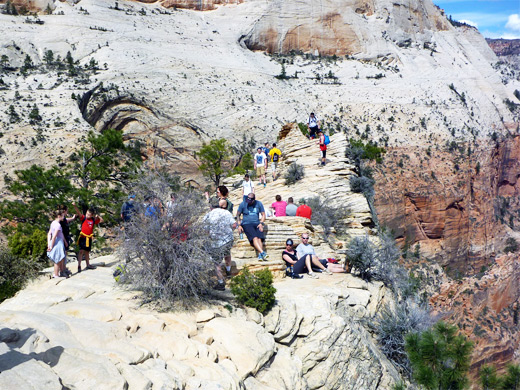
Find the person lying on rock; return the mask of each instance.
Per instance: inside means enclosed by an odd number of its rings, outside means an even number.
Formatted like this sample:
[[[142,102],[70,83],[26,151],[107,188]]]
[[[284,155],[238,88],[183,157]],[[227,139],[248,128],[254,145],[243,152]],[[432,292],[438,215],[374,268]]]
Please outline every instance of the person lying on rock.
[[[328,275],[332,275],[332,273],[344,273],[343,265],[329,263],[325,260],[320,260],[316,253],[314,248],[309,242],[309,238],[310,238],[308,233],[303,233],[301,236],[301,242],[296,249],[297,255],[299,260],[304,259],[304,261],[308,261],[311,266],[311,270],[313,268]],[[309,276],[313,277],[310,271]]]
[[[265,239],[263,231],[264,231],[264,227],[263,223],[266,218],[265,208],[261,202],[256,200],[254,192],[247,195],[246,200],[242,202],[238,208],[236,218],[239,228],[238,226],[239,233],[245,233],[247,238],[252,246],[258,251],[258,260],[263,261],[268,258],[268,254],[263,249],[263,242]]]

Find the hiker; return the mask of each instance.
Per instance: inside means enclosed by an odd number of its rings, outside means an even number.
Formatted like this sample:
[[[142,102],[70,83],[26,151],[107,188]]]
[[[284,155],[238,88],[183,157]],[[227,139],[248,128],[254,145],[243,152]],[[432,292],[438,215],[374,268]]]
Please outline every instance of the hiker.
[[[68,212],[68,207],[64,205],[60,206],[63,211],[63,218],[60,222],[64,238],[65,249],[65,253],[70,250],[70,246],[73,241],[72,237],[70,233],[70,228],[69,224],[76,219],[76,215],[70,218],[67,218]],[[69,276],[73,273],[66,267],[67,259],[66,257],[65,259],[63,272]]]
[[[296,216],[304,217],[308,219],[311,219],[312,213],[312,209],[308,206],[307,206],[305,202],[306,202],[305,199],[301,199],[300,202],[300,206],[297,208],[296,212]]]
[[[264,206],[261,202],[256,200],[254,193],[249,193],[245,201],[241,203],[237,211],[236,219],[237,219],[239,233],[244,232],[251,245],[258,251],[258,261],[265,261],[269,256],[263,249],[264,233],[264,227],[263,223],[266,217]]]
[[[65,249],[65,239],[60,222],[64,219],[64,214],[63,209],[60,208],[53,212],[54,219],[50,225],[47,237],[48,246],[47,251],[47,256],[54,264],[54,269],[53,278],[64,277],[70,277],[64,271],[66,254]]]
[[[263,180],[264,189],[266,186],[266,177],[265,173],[267,166],[267,158],[261,147],[257,147],[257,154],[255,154],[254,159],[254,167],[259,178],[260,179],[260,183],[259,184],[261,185]]]
[[[320,260],[316,254],[314,247],[309,243],[309,234],[304,232],[301,236],[301,243],[297,246],[296,251],[299,259],[305,258],[306,263],[308,262],[311,267],[311,271],[309,271],[309,276],[313,278],[317,278],[313,271],[316,270],[319,272],[322,272],[328,275],[332,275],[332,273],[344,273],[345,271],[342,265],[330,263],[327,262],[327,260]]]
[[[297,206],[295,205],[292,197],[289,197],[287,201],[286,212],[286,216],[296,216],[297,208]]]
[[[325,166],[326,162],[326,157],[327,145],[325,139],[326,139],[324,133],[321,131],[319,131],[319,145],[321,156],[321,166]]]
[[[244,179],[243,183],[242,181],[243,195],[243,201],[246,201],[247,195],[251,193],[254,193],[254,184],[252,180],[250,178],[249,174],[245,174]]]
[[[270,150],[269,144],[267,141],[262,148],[263,151],[267,157],[269,163],[270,160],[271,162],[269,154],[271,149]]]
[[[319,120],[317,118],[313,112],[311,112],[307,123],[309,134],[309,138],[312,139],[316,138],[316,134],[318,133],[320,124]]]
[[[135,206],[134,202],[135,198],[135,195],[131,194],[130,196],[129,194],[127,201],[122,205],[121,212],[121,219],[125,222],[129,222],[132,218],[133,214],[135,211]]]
[[[278,164],[279,161],[282,153],[277,147],[276,143],[273,143],[273,147],[269,152],[268,156],[270,157],[271,164],[271,168],[273,180],[274,182],[276,179],[276,172]]]
[[[209,192],[205,192],[206,199],[207,199],[210,204],[211,209],[211,205],[216,198],[217,202],[218,200],[222,199],[226,200],[226,208],[232,215],[234,206],[232,202],[227,198],[229,191],[227,187],[222,185],[223,186],[218,186],[216,192],[216,197],[209,198]]]
[[[75,204],[73,204],[77,215],[79,216],[81,223],[81,229],[80,234],[78,240],[79,250],[78,259],[77,257],[78,265],[78,273],[82,271],[81,264],[83,257],[85,258],[86,265],[85,269],[95,269],[95,266],[90,265],[90,252],[92,247],[94,226],[103,222],[103,220],[100,216],[96,215],[93,209],[88,208],[85,215],[82,214]]]
[[[170,194],[170,199],[166,204],[166,211],[167,217],[170,217],[170,219],[173,215],[174,210],[177,205],[177,204],[175,201],[175,194],[173,193]]]
[[[221,269],[220,262],[224,256],[225,262],[226,276],[231,276],[231,249],[233,245],[233,229],[237,228],[237,223],[231,214],[227,211],[227,201],[224,199],[213,199],[211,204],[212,210],[205,215],[203,219],[203,223],[210,236],[212,241],[208,250],[211,258],[214,262],[218,281],[214,289],[221,291],[225,290],[224,278]]]
[[[285,262],[287,267],[290,268],[289,274],[292,270],[292,278],[302,278],[302,273],[308,273],[309,278],[319,278],[317,274],[313,272],[311,262],[313,257],[309,255],[304,255],[300,257],[299,253],[293,247],[293,240],[289,238],[286,242],[286,247],[282,254],[282,258]],[[325,269],[325,273],[331,275],[331,272]],[[323,266],[319,261],[317,262]]]
[[[153,196],[148,196],[145,200],[145,205],[146,203],[144,215],[149,218],[155,221],[158,221],[160,214],[161,216],[162,210],[162,206],[161,202],[157,197]]]
[[[282,199],[280,195],[276,195],[275,199],[277,200],[271,204],[271,209],[275,210],[274,211],[274,215],[277,217],[282,217],[286,216],[286,210],[287,204],[284,200],[283,202]]]

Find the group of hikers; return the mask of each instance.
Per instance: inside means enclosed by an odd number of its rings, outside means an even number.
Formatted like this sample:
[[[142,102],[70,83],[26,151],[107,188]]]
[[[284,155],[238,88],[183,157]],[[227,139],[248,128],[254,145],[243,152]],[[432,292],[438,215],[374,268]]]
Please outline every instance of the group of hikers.
[[[217,186],[216,197],[211,198],[207,192],[205,194],[211,209],[203,218],[203,222],[212,240],[209,256],[214,260],[218,282],[214,289],[225,290],[224,277],[219,263],[224,257],[226,276],[231,275],[231,249],[233,245],[233,230],[238,228],[241,238],[245,235],[250,244],[257,250],[259,261],[265,261],[269,256],[264,249],[265,234],[264,223],[267,217],[299,216],[311,219],[312,211],[302,198],[298,207],[294,204],[293,198],[289,197],[285,203],[279,194],[267,211],[261,201],[256,200],[255,187],[250,176],[246,174],[242,183],[243,197],[235,217],[233,217],[233,203],[228,199],[229,191],[226,186]],[[66,254],[72,243],[69,224],[78,217],[81,222],[81,231],[77,242],[79,247],[78,260],[78,272],[81,272],[81,261],[85,259],[87,269],[96,268],[90,264],[89,254],[92,244],[94,226],[104,221],[90,209],[83,215],[74,204],[76,214],[71,218],[67,218],[68,211],[66,206],[60,206],[56,211],[48,233],[48,256],[54,263],[54,277],[68,277],[72,274],[66,267]],[[346,272],[342,266],[319,259],[309,241],[309,235],[305,233],[300,236],[302,241],[295,249],[292,238],[286,241],[286,247],[281,255],[287,266],[288,274],[295,278],[301,278],[304,272],[313,278],[317,278],[316,272],[323,272],[329,275],[335,272]],[[263,147],[258,147],[254,159],[254,168],[262,186],[266,187],[267,182],[266,177],[267,167],[270,162],[273,181],[277,179],[278,164],[283,154],[274,142],[271,149],[267,141]],[[176,206],[175,196],[172,192],[165,211],[160,199],[151,196],[145,199],[144,215],[155,220],[165,212],[169,216],[173,216],[173,210]],[[321,165],[325,165],[328,139],[319,128],[319,121],[312,112],[307,123],[310,139],[318,138],[321,155]],[[135,195],[129,195],[127,200],[122,206],[120,215],[123,222],[129,222],[136,211]]]
[[[78,265],[78,272],[82,272],[81,263],[84,258],[86,265],[85,269],[95,269],[95,266],[90,264],[90,253],[92,245],[94,226],[104,221],[100,216],[96,215],[94,210],[88,209],[85,214],[81,213],[75,204],[73,204],[76,214],[72,217],[68,219],[68,207],[64,205],[59,205],[53,214],[53,219],[47,237],[47,256],[54,264],[53,278],[69,278],[72,273],[66,266],[67,260],[67,252],[71,250],[71,246],[73,242],[69,224],[77,218],[81,221],[81,230],[78,237],[77,243],[79,250],[77,257]]]

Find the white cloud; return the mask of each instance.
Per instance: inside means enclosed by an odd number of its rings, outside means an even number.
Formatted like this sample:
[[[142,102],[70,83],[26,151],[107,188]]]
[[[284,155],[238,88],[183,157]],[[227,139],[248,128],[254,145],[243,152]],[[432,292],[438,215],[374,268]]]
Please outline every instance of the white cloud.
[[[459,22],[467,24],[476,28],[478,28],[478,24],[477,23],[470,20],[464,19],[460,20],[459,21]]]
[[[452,14],[452,19],[459,21],[466,20],[478,25],[481,29],[493,29],[497,27],[497,25],[503,25],[507,22],[508,18],[508,14],[498,13],[472,12],[461,12]]]
[[[510,30],[520,32],[520,18],[519,14],[513,14],[508,17],[508,20],[505,26],[508,30]]]

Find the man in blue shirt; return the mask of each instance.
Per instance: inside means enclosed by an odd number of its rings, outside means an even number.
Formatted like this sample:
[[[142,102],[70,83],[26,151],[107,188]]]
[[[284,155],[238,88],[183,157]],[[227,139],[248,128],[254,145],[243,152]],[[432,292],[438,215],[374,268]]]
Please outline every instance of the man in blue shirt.
[[[263,223],[265,220],[265,210],[263,205],[260,201],[256,201],[255,194],[251,193],[247,196],[246,200],[242,202],[238,208],[237,215],[237,222],[239,226],[238,228],[240,233],[244,232],[251,245],[259,252],[258,260],[263,261],[268,258],[268,254],[263,249],[263,245],[264,235],[263,231],[264,227]]]

